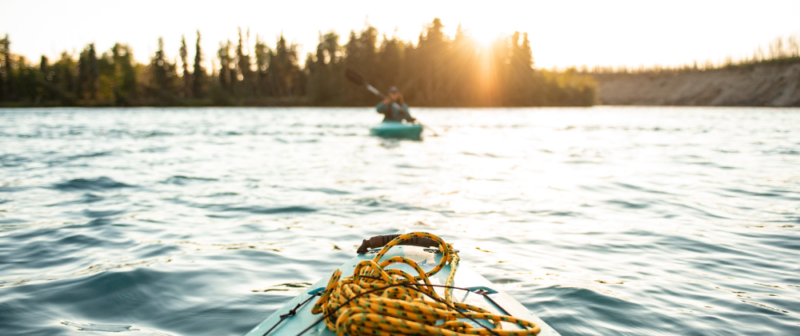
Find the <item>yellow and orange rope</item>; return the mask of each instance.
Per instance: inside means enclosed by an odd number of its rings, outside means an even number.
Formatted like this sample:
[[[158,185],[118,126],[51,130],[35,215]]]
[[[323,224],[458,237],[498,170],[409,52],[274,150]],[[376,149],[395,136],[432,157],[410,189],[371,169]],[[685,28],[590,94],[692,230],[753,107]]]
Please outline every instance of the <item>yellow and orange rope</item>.
[[[452,301],[451,293],[459,257],[451,246],[433,234],[422,232],[415,232],[402,235],[389,243],[371,260],[365,260],[358,263],[352,275],[341,279],[341,270],[335,271],[321,297],[312,309],[313,314],[324,313],[326,326],[338,336],[383,335],[495,335],[510,336],[537,335],[541,328],[536,324],[510,316],[496,315],[480,307]],[[418,237],[430,239],[438,243],[444,257],[435,268],[426,273],[413,260],[398,256],[379,261],[390,249],[405,240]],[[444,300],[434,291],[429,279],[449,263],[451,268],[445,287]],[[398,269],[385,269],[389,264],[404,263],[415,269],[419,275],[415,276]],[[514,323],[523,329],[512,331],[502,330],[500,322]],[[487,328],[474,326],[463,319],[481,320]]]

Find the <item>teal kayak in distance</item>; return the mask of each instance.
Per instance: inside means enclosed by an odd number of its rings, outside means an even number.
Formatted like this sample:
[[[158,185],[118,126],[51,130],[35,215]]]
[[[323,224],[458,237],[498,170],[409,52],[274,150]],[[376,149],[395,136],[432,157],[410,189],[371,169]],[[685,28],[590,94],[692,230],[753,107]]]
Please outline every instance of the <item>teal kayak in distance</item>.
[[[423,129],[423,126],[419,124],[413,124],[390,121],[384,121],[370,129],[370,135],[388,138],[405,139],[416,140],[420,140]]]
[[[453,300],[480,307],[493,314],[508,315],[534,323],[541,328],[537,336],[561,336],[558,332],[516,300],[504,292],[496,285],[477,273],[467,264],[462,261],[458,265],[454,280],[454,286],[470,290],[453,290]],[[323,314],[312,314],[311,310],[324,292],[330,278],[326,276],[289,301],[281,308],[249,332],[245,336],[278,336],[289,335],[294,336],[309,328],[303,335],[326,336],[335,336],[335,332],[329,330],[321,319]],[[385,260],[395,257],[403,257],[415,261],[424,271],[429,272],[442,260],[443,256],[438,248],[426,248],[421,246],[399,245],[391,248],[380,260]],[[343,277],[352,273],[359,262],[373,259],[380,249],[370,249],[366,253],[358,255],[339,267]],[[430,278],[432,284],[445,284],[451,269],[449,264]],[[410,265],[397,263],[389,265],[386,269],[399,269],[410,274],[418,274]],[[517,325],[503,322],[502,330],[520,330]],[[435,288],[437,294],[444,295],[443,288]]]

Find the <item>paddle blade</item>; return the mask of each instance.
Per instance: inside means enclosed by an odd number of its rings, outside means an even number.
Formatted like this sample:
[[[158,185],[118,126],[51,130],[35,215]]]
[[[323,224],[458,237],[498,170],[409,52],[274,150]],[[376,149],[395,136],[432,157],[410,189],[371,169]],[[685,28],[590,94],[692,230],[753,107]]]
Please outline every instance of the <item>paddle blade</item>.
[[[345,74],[346,78],[354,83],[358,85],[365,85],[366,83],[364,79],[357,73],[354,71],[350,69],[346,69]]]

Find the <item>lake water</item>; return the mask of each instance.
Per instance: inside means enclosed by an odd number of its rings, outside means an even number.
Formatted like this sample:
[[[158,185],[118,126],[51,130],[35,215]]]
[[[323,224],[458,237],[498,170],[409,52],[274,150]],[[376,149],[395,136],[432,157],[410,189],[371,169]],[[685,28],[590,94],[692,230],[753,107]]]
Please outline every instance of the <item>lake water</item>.
[[[800,325],[800,109],[595,107],[542,109],[412,109],[413,114],[436,130],[422,141],[384,140],[368,136],[368,127],[381,119],[369,109],[259,108],[225,109],[0,109],[0,335],[243,335],[299,292],[353,256],[362,238],[404,230],[431,231],[461,250],[462,267],[473,267],[565,335],[799,335]]]

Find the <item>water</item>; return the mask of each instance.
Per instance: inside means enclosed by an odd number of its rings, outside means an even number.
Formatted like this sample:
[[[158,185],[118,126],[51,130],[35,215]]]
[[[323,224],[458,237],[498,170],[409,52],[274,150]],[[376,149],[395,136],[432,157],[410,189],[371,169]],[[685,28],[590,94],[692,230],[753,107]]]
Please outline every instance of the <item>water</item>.
[[[439,135],[420,142],[383,140],[368,136],[368,127],[380,118],[368,109],[56,109],[0,110],[0,335],[242,335],[299,292],[353,256],[362,238],[407,229],[435,232],[460,249],[463,262],[499,285],[564,335],[623,335],[800,334],[800,109],[599,107],[584,109],[415,109],[417,117],[435,127]]]

